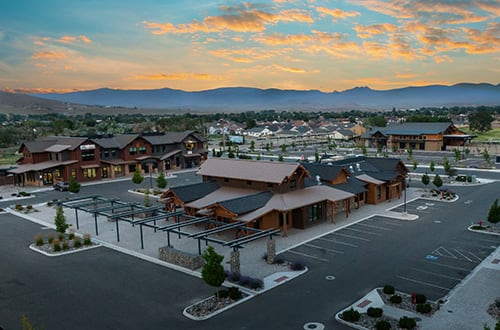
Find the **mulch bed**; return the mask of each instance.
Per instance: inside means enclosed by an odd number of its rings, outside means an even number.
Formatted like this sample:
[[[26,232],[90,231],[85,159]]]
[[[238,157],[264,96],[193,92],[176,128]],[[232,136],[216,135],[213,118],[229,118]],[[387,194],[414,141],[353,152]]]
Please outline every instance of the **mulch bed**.
[[[196,317],[203,317],[212,314],[217,311],[221,309],[231,305],[244,298],[248,296],[248,295],[242,292],[242,298],[238,300],[234,300],[228,297],[222,298],[217,299],[215,295],[212,296],[193,305],[186,309],[186,313]]]
[[[385,294],[382,289],[376,289],[382,299],[386,305],[388,305],[405,310],[406,310],[425,316],[432,316],[439,308],[439,304],[432,301],[427,300],[425,304],[429,304],[432,308],[430,313],[424,314],[418,313],[416,310],[416,304],[412,303],[412,298],[409,294],[402,292],[397,291],[394,293],[402,297],[402,302],[398,304],[392,303],[389,298],[394,294]]]
[[[500,297],[499,297],[490,305],[489,306],[487,310],[488,314],[492,316],[495,320],[500,321]]]

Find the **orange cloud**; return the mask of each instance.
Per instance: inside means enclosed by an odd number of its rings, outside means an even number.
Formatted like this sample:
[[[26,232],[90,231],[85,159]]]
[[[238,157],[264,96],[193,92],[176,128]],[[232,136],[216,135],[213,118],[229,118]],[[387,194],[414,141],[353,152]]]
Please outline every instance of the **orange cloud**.
[[[418,75],[415,74],[409,73],[396,73],[395,78],[400,79],[409,79],[414,78]]]
[[[189,79],[204,80],[219,80],[219,78],[215,76],[209,74],[203,73],[176,73],[172,74],[158,73],[159,74],[143,75],[139,75],[135,76],[135,79],[144,80],[185,80]]]
[[[488,26],[485,31],[481,31],[476,29],[464,28],[462,29],[466,32],[466,37],[473,43],[472,46],[467,49],[467,52],[472,54],[487,53],[500,52],[500,22],[490,22]]]
[[[275,24],[279,22],[295,22],[314,23],[313,19],[306,11],[295,9],[281,11],[277,14],[266,12],[252,7],[247,2],[243,7],[221,7],[221,10],[228,13],[223,15],[205,17],[202,22],[195,20],[187,24],[181,24],[175,25],[171,23],[161,23],[144,21],[143,25],[155,35],[168,34],[183,34],[187,33],[191,34],[199,32],[204,32],[204,33],[228,31],[243,32],[260,32],[265,30],[267,24]]]
[[[324,7],[316,7],[316,11],[320,13],[320,14],[324,16],[327,15],[331,16],[334,20],[341,19],[346,19],[350,17],[355,17],[360,15],[360,13],[356,11],[344,11],[340,9],[334,8],[336,9],[332,9]]]
[[[357,33],[358,37],[362,38],[363,39],[372,38],[377,35],[393,32],[396,30],[396,26],[392,24],[386,23],[382,23],[384,24],[375,24],[367,26],[355,25],[354,29]]]
[[[298,68],[290,67],[285,67],[275,64],[277,65],[274,65],[275,68],[282,71],[294,73],[306,73],[306,70]]]
[[[32,55],[32,59],[38,60],[39,59],[51,60],[54,59],[61,59],[66,58],[69,56],[65,53],[60,51],[39,51],[41,52],[36,52]]]
[[[36,94],[57,93],[67,93],[76,91],[76,89],[67,89],[45,88],[14,88],[6,87],[2,89],[2,91],[10,93],[23,94]]]

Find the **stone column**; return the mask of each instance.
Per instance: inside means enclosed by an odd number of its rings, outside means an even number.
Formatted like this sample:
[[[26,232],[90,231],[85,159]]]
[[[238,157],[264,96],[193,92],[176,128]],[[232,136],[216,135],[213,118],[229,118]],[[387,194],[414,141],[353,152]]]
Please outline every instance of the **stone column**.
[[[230,264],[231,272],[236,273],[240,273],[240,254],[239,250],[233,250],[230,255]]]
[[[274,262],[276,255],[276,240],[269,239],[267,242],[267,263],[270,264],[274,263]]]

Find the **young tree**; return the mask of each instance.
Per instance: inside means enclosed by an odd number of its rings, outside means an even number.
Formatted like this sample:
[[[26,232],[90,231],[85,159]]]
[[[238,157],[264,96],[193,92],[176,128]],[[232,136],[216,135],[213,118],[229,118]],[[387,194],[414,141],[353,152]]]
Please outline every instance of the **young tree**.
[[[283,162],[284,160],[283,154],[282,156],[281,153],[278,157],[278,161]]]
[[[69,226],[66,222],[62,206],[57,206],[56,210],[56,214],[54,220],[56,228],[56,231],[60,233],[64,233],[67,229]]]
[[[487,219],[489,223],[497,224],[499,221],[500,223],[500,207],[498,204],[498,198],[496,198],[494,202],[490,208]]]
[[[160,172],[160,173],[156,179],[156,183],[158,188],[162,189],[166,187],[167,185],[167,181],[163,172]]]
[[[282,144],[281,146],[281,150],[284,154],[286,152],[287,146],[286,144]]]
[[[367,149],[365,145],[362,145],[361,147],[361,151],[363,155],[363,156],[367,156]]]
[[[144,178],[141,174],[138,168],[136,168],[132,178],[132,182],[138,185],[142,183],[144,179]]]
[[[422,182],[427,188],[427,186],[430,182],[430,179],[428,175],[427,174],[426,172],[422,177]]]
[[[73,176],[71,176],[68,187],[68,191],[69,191],[73,193],[78,193],[80,190],[81,185],[77,181]]]
[[[253,139],[250,144],[250,151],[254,152],[255,150],[255,142]]]
[[[454,157],[456,162],[458,162],[461,158],[461,153],[459,149],[457,148],[455,148],[454,151]]]
[[[201,272],[202,277],[205,282],[209,285],[218,288],[221,286],[225,278],[224,269],[221,263],[222,263],[224,256],[217,254],[212,246],[208,246],[204,252],[202,258],[205,262]],[[219,299],[219,293],[217,289],[217,299]]]
[[[151,205],[149,190],[148,190],[145,195],[144,198],[144,206],[146,207],[150,207]]]
[[[434,172],[435,168],[435,162],[432,160],[431,159],[430,166],[430,171],[433,172]]]
[[[443,169],[444,167],[445,174],[446,174],[451,177],[455,176],[456,174],[456,169],[452,167],[452,166],[446,157],[445,159],[444,157]]]
[[[480,153],[483,155],[483,159],[485,160],[488,165],[490,165],[491,159],[490,155],[487,149],[486,148]]]
[[[432,182],[436,187],[437,188],[439,189],[443,184],[443,182],[439,175],[440,174],[436,174]]]
[[[416,168],[417,170],[418,164],[417,160],[413,160],[413,169],[415,172]]]

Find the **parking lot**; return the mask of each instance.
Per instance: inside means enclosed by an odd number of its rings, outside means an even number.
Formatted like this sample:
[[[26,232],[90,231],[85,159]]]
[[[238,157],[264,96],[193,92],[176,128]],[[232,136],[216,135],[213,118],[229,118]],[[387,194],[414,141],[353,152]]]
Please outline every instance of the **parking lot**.
[[[407,221],[378,216],[373,216],[365,220],[320,237],[289,250],[285,258],[304,261],[312,270],[324,268],[329,269],[337,276],[357,276],[351,271],[346,271],[345,266],[356,264],[362,269],[362,265],[370,265],[364,270],[373,274],[375,282],[379,281],[379,285],[392,284],[399,290],[410,293],[415,292],[424,294],[430,299],[436,301],[443,298],[500,244],[500,236],[486,236],[464,230],[456,236],[440,232],[451,219],[445,210],[451,204],[443,202],[418,199],[406,204],[408,212],[420,215],[417,222]],[[402,212],[404,206],[398,206],[395,211]],[[421,227],[417,223],[428,224]],[[381,278],[376,278],[379,270]]]

